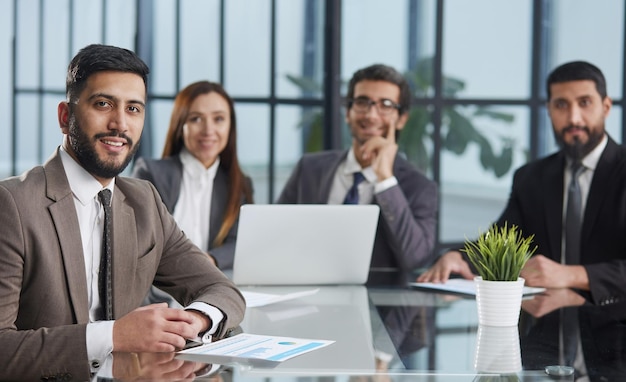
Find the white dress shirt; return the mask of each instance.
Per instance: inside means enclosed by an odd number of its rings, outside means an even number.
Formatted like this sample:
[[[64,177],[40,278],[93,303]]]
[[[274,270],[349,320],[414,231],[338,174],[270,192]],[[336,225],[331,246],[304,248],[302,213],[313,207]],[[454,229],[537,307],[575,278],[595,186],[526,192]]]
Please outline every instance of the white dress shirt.
[[[89,308],[89,322],[86,328],[86,343],[88,358],[92,364],[92,372],[106,362],[113,349],[113,329],[114,321],[98,321],[102,316],[102,310],[98,288],[98,276],[101,252],[104,217],[104,210],[98,198],[98,194],[103,188],[101,184],[67,153],[61,145],[60,155],[69,184],[73,194],[75,207],[80,229],[83,250],[87,284]],[[210,335],[216,332],[218,326],[224,318],[223,313],[215,307],[202,302],[194,302],[185,308],[199,311],[207,315],[212,320],[212,327],[208,329],[203,337],[198,337],[196,341],[210,341]],[[113,178],[106,188],[111,190],[113,195],[115,183]]]
[[[363,169],[357,161],[353,149],[350,149],[345,160],[338,167],[333,179],[329,196],[328,204],[343,204],[345,197],[353,183],[353,174],[356,172],[362,172],[364,176],[365,180],[358,185],[359,200],[359,204],[371,204],[374,198],[374,194],[379,193],[398,184],[396,177],[394,176],[379,182],[376,174],[371,166]]]
[[[89,360],[104,360],[113,349],[113,327],[114,321],[96,321],[102,317],[102,309],[98,289],[98,276],[102,243],[104,211],[97,194],[103,189],[101,184],[79,164],[61,147],[60,154],[68,181],[73,194],[79,224],[86,270],[89,308],[89,322],[86,332],[86,343]],[[106,188],[114,191],[114,178]]]
[[[183,148],[180,154],[180,158],[183,165],[183,173],[180,194],[174,209],[173,215],[179,226],[190,240],[204,251],[208,253],[209,245],[211,204],[214,180],[220,163],[219,156],[213,164],[207,170],[202,163],[190,153],[187,149]]]

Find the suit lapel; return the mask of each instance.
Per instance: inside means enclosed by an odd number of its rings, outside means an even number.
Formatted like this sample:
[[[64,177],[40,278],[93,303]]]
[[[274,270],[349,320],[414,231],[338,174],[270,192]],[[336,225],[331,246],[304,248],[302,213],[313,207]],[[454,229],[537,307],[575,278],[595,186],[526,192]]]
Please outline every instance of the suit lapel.
[[[329,198],[331,189],[333,184],[334,177],[338,167],[341,163],[346,157],[349,151],[338,152],[334,155],[327,156],[328,162],[317,167],[320,169],[321,173],[319,177],[320,181],[319,194],[319,201],[316,203],[324,204],[328,203]]]
[[[617,144],[610,138],[609,139],[606,147],[599,160],[594,173],[589,191],[584,214],[581,236],[581,241],[584,242],[589,236],[595,220],[597,219],[603,201],[606,200],[606,192],[611,188],[609,184],[617,178],[611,174],[614,170],[618,152]]]
[[[225,210],[228,200],[228,192],[227,175],[223,169],[219,166],[213,184],[213,188],[211,204],[210,223],[209,229],[210,235],[208,246],[210,248],[221,227],[224,218]]]
[[[565,160],[563,154],[559,154],[547,165],[543,175],[542,183],[547,197],[544,199],[546,215],[545,215],[549,241],[549,249],[555,258],[560,258],[561,248],[563,209],[563,194],[564,190],[563,181],[563,172]]]
[[[161,198],[166,205],[170,213],[172,213],[180,195],[180,186],[182,182],[183,168],[179,155],[176,156],[157,161],[152,163],[151,171],[153,175],[155,185],[160,192]]]
[[[121,286],[129,287],[135,284],[134,280],[137,264],[138,244],[136,240],[138,234],[135,219],[134,211],[125,201],[125,195],[116,184],[114,195],[112,202],[113,206],[113,262],[112,266],[113,272],[113,316],[118,319],[120,311],[126,311],[128,308],[122,305],[122,301],[130,301],[126,297],[130,292]]]
[[[47,196],[54,202],[48,207],[58,237],[64,269],[67,280],[67,286],[70,300],[78,323],[87,323],[89,319],[89,311],[87,285],[81,235],[73,197],[67,179],[58,150],[44,166]]]

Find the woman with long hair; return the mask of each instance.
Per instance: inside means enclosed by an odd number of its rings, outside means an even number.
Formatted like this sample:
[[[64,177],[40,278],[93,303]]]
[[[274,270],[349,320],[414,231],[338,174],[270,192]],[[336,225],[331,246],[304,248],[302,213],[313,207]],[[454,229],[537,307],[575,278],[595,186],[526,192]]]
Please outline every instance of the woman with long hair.
[[[253,202],[253,189],[251,179],[242,173],[237,156],[237,127],[233,101],[220,84],[207,81],[200,81],[191,84],[180,91],[175,98],[168,131],[161,159],[137,158],[132,175],[152,182],[162,197],[163,201],[182,229],[192,241],[207,253],[221,270],[232,269],[240,205]]]

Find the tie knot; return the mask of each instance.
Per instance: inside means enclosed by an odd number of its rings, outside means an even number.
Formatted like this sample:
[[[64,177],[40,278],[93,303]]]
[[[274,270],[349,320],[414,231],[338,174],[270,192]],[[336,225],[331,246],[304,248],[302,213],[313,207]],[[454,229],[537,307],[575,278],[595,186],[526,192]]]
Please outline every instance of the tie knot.
[[[353,181],[355,185],[357,185],[361,183],[361,182],[365,180],[365,178],[362,172],[355,172],[353,175]]]
[[[581,162],[577,161],[571,164],[571,172],[573,177],[576,178],[585,170],[585,168]]]
[[[110,190],[105,188],[106,189],[101,190],[98,194],[99,199],[102,204],[107,207],[110,206],[111,198],[112,195]]]

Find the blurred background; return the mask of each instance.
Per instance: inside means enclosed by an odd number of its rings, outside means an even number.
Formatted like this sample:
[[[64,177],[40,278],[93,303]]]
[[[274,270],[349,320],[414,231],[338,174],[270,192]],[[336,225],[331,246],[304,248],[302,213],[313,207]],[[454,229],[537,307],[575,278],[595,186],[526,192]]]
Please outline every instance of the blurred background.
[[[587,60],[598,66],[605,74],[614,105],[606,127],[612,137],[621,144],[624,134],[624,104],[625,4],[623,0],[176,0],[0,0],[0,178],[18,174],[45,161],[62,141],[56,118],[56,106],[65,96],[65,73],[68,63],[80,48],[96,42],[134,49],[151,67],[146,125],[139,156],[160,157],[174,97],[178,90],[192,82],[205,79],[222,83],[236,102],[239,155],[244,171],[254,179],[256,203],[273,203],[298,159],[304,152],[346,147],[350,142],[343,103],[347,82],[354,71],[374,63],[389,64],[407,75],[415,94],[410,119],[399,140],[402,153],[440,185],[440,215],[437,249],[458,245],[467,237],[474,237],[496,219],[507,201],[514,168],[557,150],[545,108],[545,81],[548,71],[569,60]]]

